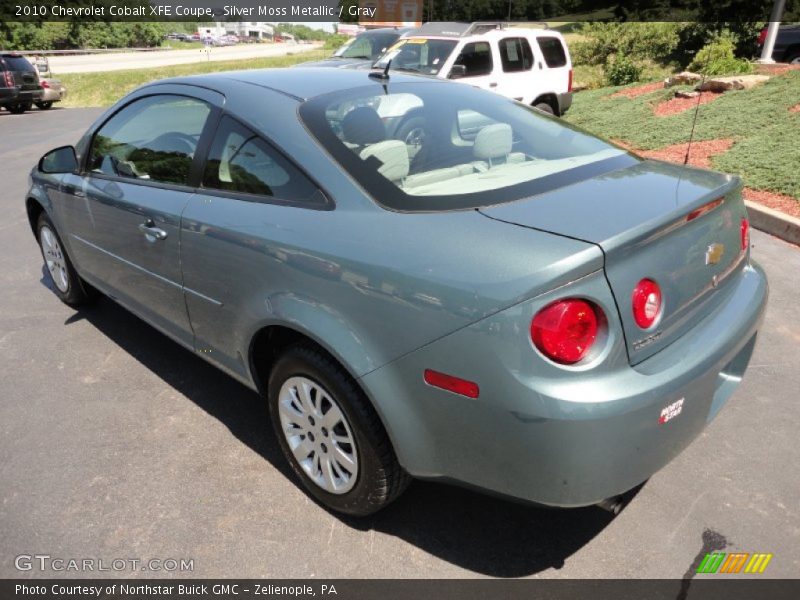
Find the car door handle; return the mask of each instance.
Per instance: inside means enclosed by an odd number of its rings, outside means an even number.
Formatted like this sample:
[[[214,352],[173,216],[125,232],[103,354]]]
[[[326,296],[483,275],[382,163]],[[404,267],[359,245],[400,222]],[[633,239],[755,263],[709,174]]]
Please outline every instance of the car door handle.
[[[139,230],[145,234],[149,238],[153,238],[160,241],[166,239],[167,235],[167,232],[155,226],[153,219],[149,219],[138,226]]]
[[[496,88],[498,84],[496,83],[498,82],[490,82],[489,85],[489,87],[494,88]]]
[[[81,190],[71,185],[66,186],[64,191],[68,194],[73,196],[77,198],[85,198],[85,193]]]

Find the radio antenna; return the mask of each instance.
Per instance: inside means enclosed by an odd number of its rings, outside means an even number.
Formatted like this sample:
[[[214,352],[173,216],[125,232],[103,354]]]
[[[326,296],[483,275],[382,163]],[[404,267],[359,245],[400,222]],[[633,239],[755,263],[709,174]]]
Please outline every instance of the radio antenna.
[[[712,52],[710,50],[708,54],[705,67],[704,67],[699,88],[695,109],[692,121],[692,125],[690,133],[690,137],[687,145],[687,149],[684,161],[684,166],[688,164],[696,126],[699,109],[703,91],[703,87],[706,79],[706,75],[710,62]]]

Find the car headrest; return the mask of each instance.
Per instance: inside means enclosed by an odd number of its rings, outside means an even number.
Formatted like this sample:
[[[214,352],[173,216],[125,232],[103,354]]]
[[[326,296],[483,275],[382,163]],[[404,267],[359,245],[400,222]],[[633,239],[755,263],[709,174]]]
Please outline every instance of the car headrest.
[[[409,172],[410,166],[407,147],[405,143],[399,140],[387,140],[369,146],[360,153],[360,158],[367,161],[370,159],[379,161],[382,164],[377,169],[379,173],[391,181],[396,182],[401,180],[407,176]]]
[[[475,158],[481,160],[489,160],[497,158],[505,157],[510,154],[512,147],[512,130],[510,125],[503,123],[496,123],[482,128],[478,133],[474,141],[473,152]]]
[[[341,124],[342,131],[345,141],[361,146],[377,143],[385,140],[386,136],[385,127],[376,110],[367,106],[362,106],[354,109],[345,115]]]

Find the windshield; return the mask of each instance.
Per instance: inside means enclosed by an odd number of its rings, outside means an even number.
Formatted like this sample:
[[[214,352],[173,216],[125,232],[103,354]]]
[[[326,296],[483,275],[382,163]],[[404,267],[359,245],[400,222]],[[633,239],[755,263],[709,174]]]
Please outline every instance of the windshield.
[[[377,33],[365,32],[349,40],[334,52],[334,57],[357,59],[365,59],[374,60],[383,54],[386,50],[398,37],[398,33],[394,32]]]
[[[442,39],[414,38],[407,38],[400,40],[387,51],[374,66],[376,67],[385,68],[387,63],[391,60],[390,70],[404,70],[431,75],[437,75],[457,44],[456,40]]]
[[[473,208],[521,199],[632,164],[639,160],[623,150],[534,109],[492,93],[453,83],[430,81],[414,83],[380,84],[323,95],[306,102],[300,107],[300,115],[312,133],[337,161],[380,203],[398,210],[435,210]]]

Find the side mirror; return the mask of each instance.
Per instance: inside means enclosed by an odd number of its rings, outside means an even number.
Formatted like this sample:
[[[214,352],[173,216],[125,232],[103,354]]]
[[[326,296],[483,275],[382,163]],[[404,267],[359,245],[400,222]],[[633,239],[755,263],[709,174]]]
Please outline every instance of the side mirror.
[[[451,68],[448,79],[456,79],[466,77],[467,73],[466,66],[462,64],[454,64]]]
[[[64,146],[52,150],[45,154],[40,160],[38,166],[38,170],[43,173],[52,174],[73,173],[78,171],[78,162],[75,150],[73,146]]]

